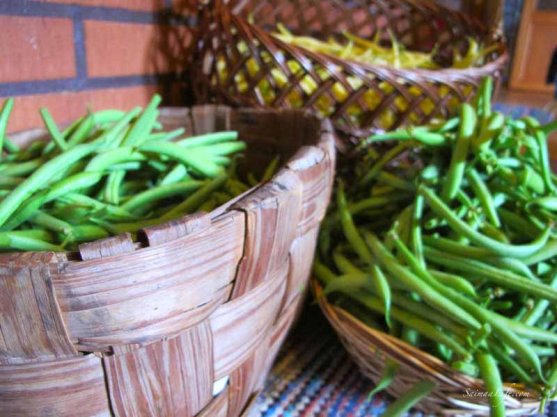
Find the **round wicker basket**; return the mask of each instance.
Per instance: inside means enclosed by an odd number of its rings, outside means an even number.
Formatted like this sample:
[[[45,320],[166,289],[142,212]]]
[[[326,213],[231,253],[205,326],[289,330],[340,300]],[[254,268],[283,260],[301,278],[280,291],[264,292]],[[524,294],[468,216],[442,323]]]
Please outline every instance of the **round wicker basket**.
[[[200,213],[141,231],[137,242],[127,234],[80,245],[77,253],[16,253],[0,255],[0,416],[5,417],[99,417],[103,416],[150,417],[235,417],[248,414],[250,404],[258,393],[280,345],[299,310],[309,274],[319,225],[329,200],[334,172],[335,155],[331,125],[303,112],[283,111],[232,110],[222,106],[202,106],[189,109],[163,109],[161,120],[168,129],[185,125],[187,131],[197,134],[218,130],[238,130],[241,139],[248,143],[247,164],[256,169],[280,153],[287,161],[274,177],[210,213]],[[41,136],[41,132],[26,132],[18,138],[21,142]]]
[[[483,76],[493,76],[498,82],[507,59],[505,45],[499,37],[482,26],[479,21],[426,0],[361,0],[349,1],[327,0],[241,0],[228,3],[224,0],[211,0],[202,8],[197,55],[198,64],[192,69],[197,99],[203,102],[215,101],[244,106],[284,108],[301,107],[331,118],[335,127],[354,141],[377,130],[390,130],[406,124],[423,124],[435,117],[447,117],[454,113],[461,102],[469,99],[475,92]],[[274,30],[280,22],[297,34],[327,38],[345,31],[369,39],[379,33],[384,41],[388,41],[390,32],[406,47],[417,50],[430,50],[437,44],[439,59],[447,61],[455,47],[465,52],[469,36],[493,48],[484,66],[461,69],[450,68],[437,70],[415,69],[398,69],[382,66],[374,66],[341,59],[287,44],[270,35],[266,30]]]
[[[397,399],[417,382],[426,378],[436,383],[438,387],[418,404],[416,408],[426,413],[433,413],[437,415],[468,416],[490,416],[489,399],[484,389],[482,381],[455,371],[437,358],[394,337],[370,327],[343,309],[328,302],[317,280],[312,279],[312,289],[324,314],[338,335],[342,343],[364,375],[376,383],[380,380],[382,372],[388,360],[394,361],[400,365],[393,381],[386,391]],[[506,383],[505,388],[505,404],[508,416],[523,416],[536,414],[540,406],[538,394],[534,391],[526,389],[523,385]]]

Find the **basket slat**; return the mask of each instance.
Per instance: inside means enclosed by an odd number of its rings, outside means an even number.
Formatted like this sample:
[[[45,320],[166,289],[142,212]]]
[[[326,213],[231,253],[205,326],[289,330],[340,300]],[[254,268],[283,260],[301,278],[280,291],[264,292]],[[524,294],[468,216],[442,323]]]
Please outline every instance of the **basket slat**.
[[[79,417],[111,417],[105,383],[101,359],[93,355],[88,355],[69,359],[59,359],[54,362],[43,362],[0,366],[0,415],[8,417],[43,416],[70,417],[76,417],[76,410],[79,410]]]
[[[246,217],[246,226],[247,230],[244,251],[244,257],[240,264],[234,289],[233,297],[238,297],[255,287],[278,272],[284,270],[284,266],[288,260],[288,253],[296,232],[296,224],[290,220],[301,218],[301,191],[302,185],[297,176],[288,170],[277,176],[273,181],[262,186],[259,193],[249,196],[232,208],[242,211]]]
[[[274,271],[274,276],[247,293],[221,306],[210,318],[214,339],[215,381],[230,374],[231,371],[241,365],[268,335],[273,322],[272,318],[277,316],[285,287],[285,280],[287,272],[287,264],[282,270]]]
[[[26,253],[17,255],[7,267],[0,267],[0,364],[27,362],[39,360],[50,360],[75,356],[77,352],[70,340],[63,322],[53,288],[51,276],[51,267],[57,259],[53,254],[47,254]],[[30,325],[30,321],[35,324]]]
[[[128,352],[105,357],[103,361],[106,371],[112,407],[117,415],[133,417],[145,416],[162,417],[193,417],[213,398],[211,390],[213,369],[212,346],[212,336],[210,327],[206,321],[171,339],[162,340],[137,349],[128,349]]]
[[[97,339],[106,341],[110,335],[110,343],[122,343],[145,337],[143,330],[148,325],[151,329],[151,337],[160,337],[165,335],[166,328],[154,332],[156,323],[186,312],[211,301],[220,290],[235,279],[236,265],[242,255],[244,230],[244,222],[240,214],[230,213],[216,221],[210,228],[170,242],[166,245],[147,248],[131,253],[77,263],[68,267],[55,283],[57,294],[62,301],[61,308],[72,337],[85,340],[89,344]]]

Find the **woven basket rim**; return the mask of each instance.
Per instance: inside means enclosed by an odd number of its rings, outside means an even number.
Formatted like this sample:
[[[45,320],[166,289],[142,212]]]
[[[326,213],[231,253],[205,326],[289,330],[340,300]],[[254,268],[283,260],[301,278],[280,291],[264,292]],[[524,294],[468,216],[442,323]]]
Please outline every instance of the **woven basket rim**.
[[[399,345],[407,351],[412,352],[414,359],[421,362],[420,357],[424,358],[433,363],[442,370],[445,375],[454,381],[465,380],[475,387],[482,388],[484,384],[482,380],[459,372],[451,368],[444,362],[429,353],[409,344],[403,340],[392,336],[380,330],[375,329],[367,325],[359,319],[349,312],[342,308],[329,303],[323,292],[323,288],[316,278],[312,275],[310,278],[312,291],[317,300],[322,311],[329,321],[336,321],[332,327],[336,329],[335,325],[342,326],[342,320],[338,319],[339,314],[366,332],[372,334],[377,338],[386,340],[393,344]],[[503,382],[504,387],[506,392],[526,393],[528,398],[536,398],[536,400],[530,401],[522,401],[523,403],[534,406],[539,405],[541,400],[536,391],[527,388],[524,384],[520,383]],[[388,355],[384,348],[377,347],[377,349]]]
[[[351,73],[360,77],[367,77],[362,71],[375,73],[384,72],[393,77],[414,78],[418,81],[444,81],[435,79],[439,77],[445,78],[449,77],[453,80],[467,79],[471,77],[479,77],[490,74],[505,64],[508,60],[508,53],[506,45],[501,39],[493,38],[491,43],[499,46],[495,52],[499,53],[497,58],[484,65],[464,68],[443,68],[437,69],[415,68],[396,68],[386,65],[374,65],[348,59],[344,59],[324,53],[315,52],[300,46],[289,44],[276,37],[258,25],[251,23],[234,13],[226,6],[217,1],[217,14],[221,19],[226,16],[234,21],[236,27],[244,26],[255,32],[258,37],[262,37],[294,55],[304,55],[319,60],[328,60]],[[452,13],[463,14],[455,11]]]
[[[266,108],[234,107],[222,104],[198,104],[198,105],[175,107],[161,107],[159,116],[163,116],[165,112],[173,112],[190,111],[197,108],[220,108],[229,109],[233,112],[240,112],[248,110],[251,112],[264,114],[296,113],[303,114],[319,121],[322,131],[330,131],[327,120],[321,119],[306,109],[282,109]],[[258,183],[239,195],[223,204],[218,206],[209,212],[201,212],[199,211],[182,216],[176,219],[170,220],[139,229],[137,232],[143,234],[145,230],[166,226],[170,226],[182,218],[202,213],[208,215],[213,220],[225,214],[227,209],[241,199],[257,191],[263,183]],[[24,251],[0,252],[0,265],[4,264],[2,259],[7,258],[9,263],[9,257],[23,253],[30,254],[52,253],[57,258],[69,262],[73,262],[75,254],[79,253],[79,249],[72,251]],[[38,136],[34,140],[49,132],[43,128],[32,128],[17,132],[12,137],[16,138],[20,135],[31,133]],[[81,243],[84,244],[91,244],[114,238],[118,236],[129,235],[131,233],[120,233],[106,238],[96,239]],[[141,239],[131,239],[136,246],[136,250],[148,249],[150,246],[144,247]],[[286,166],[291,159],[284,161],[277,169],[271,180],[279,174],[282,167]]]

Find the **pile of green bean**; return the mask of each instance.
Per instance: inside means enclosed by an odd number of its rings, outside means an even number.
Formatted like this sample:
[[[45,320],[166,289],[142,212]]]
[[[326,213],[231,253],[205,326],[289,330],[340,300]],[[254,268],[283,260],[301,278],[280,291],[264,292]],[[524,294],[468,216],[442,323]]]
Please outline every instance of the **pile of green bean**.
[[[37,140],[22,150],[7,138],[5,132],[14,103],[12,98],[4,102],[0,113],[0,251],[51,251],[72,250],[81,243],[125,232],[133,233],[144,227],[161,223],[195,211],[207,211],[250,189],[237,175],[237,160],[245,146],[235,131],[225,131],[184,138],[184,128],[165,132],[158,121],[160,97],[156,94],[144,110],[138,107],[128,112],[109,110],[86,114],[61,131],[46,109],[41,109],[41,115],[51,140]],[[276,162],[268,169],[275,170]],[[271,171],[264,173],[267,178],[271,175]]]
[[[430,125],[410,128],[373,136],[367,144],[394,139],[395,145],[382,153],[369,146],[356,168],[351,168],[349,187],[339,181],[335,197],[322,228],[314,271],[330,300],[348,310],[365,322],[436,356],[460,372],[483,379],[489,392],[493,416],[505,416],[502,381],[522,383],[547,399],[555,396],[557,385],[557,362],[555,358],[557,297],[557,181],[549,166],[547,135],[557,124],[542,126],[532,118],[513,119],[491,109],[492,80],[486,78],[472,104],[462,104],[458,117]],[[431,386],[405,402],[405,409],[431,391]],[[387,366],[381,388],[392,378],[392,366]]]

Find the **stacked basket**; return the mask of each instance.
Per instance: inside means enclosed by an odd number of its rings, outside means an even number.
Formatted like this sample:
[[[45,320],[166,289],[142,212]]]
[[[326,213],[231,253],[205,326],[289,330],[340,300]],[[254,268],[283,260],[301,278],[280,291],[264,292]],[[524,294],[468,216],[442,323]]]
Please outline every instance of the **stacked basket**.
[[[227,2],[223,0],[212,0],[202,10],[198,57],[199,64],[194,68],[196,95],[200,102],[214,101],[244,106],[283,108],[301,107],[330,118],[337,130],[352,138],[367,136],[371,131],[395,129],[402,125],[425,123],[436,117],[446,117],[455,113],[460,103],[469,99],[476,91],[482,78],[489,75],[499,80],[507,58],[503,41],[474,19],[427,1],[405,0],[360,0],[348,2],[333,0],[275,0]],[[369,39],[378,35],[387,43],[391,34],[408,49],[429,51],[436,45],[441,64],[447,64],[454,48],[464,52],[471,37],[492,50],[483,66],[460,69],[449,68],[436,70],[418,69],[395,69],[390,67],[369,65],[318,53],[285,43],[270,35],[269,31],[276,30],[277,24],[283,24],[298,35],[306,35],[324,39],[344,31]]]
[[[205,417],[246,415],[298,310],[311,266],[318,228],[329,199],[334,173],[335,153],[330,125],[302,112],[238,110],[215,106],[202,106],[189,109],[164,110],[161,120],[166,128],[184,127],[195,135],[218,130],[238,130],[240,138],[248,143],[247,164],[256,171],[278,153],[288,161],[272,179],[210,213],[200,213],[141,231],[137,242],[127,234],[81,245],[77,253],[28,253],[0,255],[0,414],[4,417],[44,416],[71,417],[116,416]],[[17,137],[21,144],[44,133],[33,131]]]

